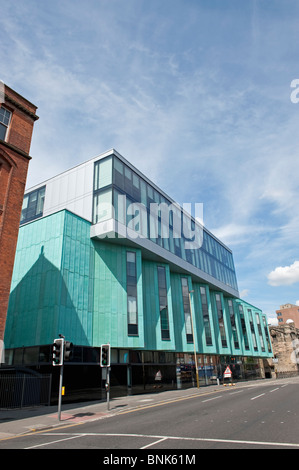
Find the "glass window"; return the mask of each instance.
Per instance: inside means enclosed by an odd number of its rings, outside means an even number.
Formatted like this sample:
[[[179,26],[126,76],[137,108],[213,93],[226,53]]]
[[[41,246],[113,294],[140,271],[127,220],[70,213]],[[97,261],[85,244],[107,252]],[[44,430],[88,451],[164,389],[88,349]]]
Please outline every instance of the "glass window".
[[[124,166],[123,164],[118,158],[114,157],[114,166],[113,179],[113,183],[119,188],[123,190],[124,188]]]
[[[133,197],[136,201],[140,201],[140,180],[139,176],[137,176],[134,172],[133,174]]]
[[[141,199],[141,203],[145,205],[146,208],[147,206],[147,197],[146,188],[146,184],[141,178],[140,182],[140,186],[141,194],[140,192]]]
[[[263,337],[262,332],[260,320],[259,314],[260,313],[256,312],[256,321],[258,329],[258,330],[260,341],[262,352],[265,352],[265,346]]]
[[[42,214],[43,212],[44,203],[45,195],[45,187],[44,187],[39,191],[38,190],[37,205],[36,213],[38,214]]]
[[[258,349],[256,338],[254,327],[252,315],[252,313],[251,309],[247,309],[249,317],[250,328],[251,332],[252,339],[254,350],[255,351],[259,350]]]
[[[44,186],[40,188],[25,195],[23,201],[20,224],[30,221],[42,216],[43,212],[45,196],[45,191],[46,187]]]
[[[166,274],[165,267],[160,267],[159,265],[158,270],[158,277],[159,299],[160,320],[161,328],[161,334],[162,340],[170,340],[169,323],[168,312],[167,299],[167,295]]]
[[[99,161],[95,163],[94,176],[94,190],[96,191],[105,187],[112,184],[112,157],[110,157]]]
[[[270,341],[268,329],[267,324],[266,318],[264,315],[262,318],[263,320],[264,330],[266,338],[268,348],[268,352],[272,353],[271,346],[271,341]]]
[[[192,324],[191,314],[190,309],[190,301],[189,296],[188,279],[186,278],[181,278],[182,293],[183,301],[183,306],[185,319],[185,323],[186,335],[187,343],[193,343]]]
[[[114,197],[113,202],[114,200],[115,217],[117,221],[125,225],[126,225],[126,199],[125,195],[114,189]]]
[[[233,307],[233,302],[230,298],[228,301],[228,305],[229,309],[230,319],[232,330],[234,343],[234,347],[237,349],[239,348],[239,344],[237,331],[236,324],[235,315]]]
[[[245,319],[244,315],[243,306],[239,304],[239,311],[241,323],[241,325],[244,341],[245,346],[245,350],[249,350],[249,347],[248,338],[246,326]]]
[[[10,112],[5,108],[2,105],[0,108],[0,138],[1,140],[5,140],[7,130],[10,122],[11,116],[11,112]]]
[[[132,175],[132,171],[126,165],[124,168],[124,189],[125,193],[132,197],[133,197],[133,188]]]
[[[222,347],[227,347],[226,333],[225,330],[224,319],[222,306],[221,297],[219,294],[216,294],[216,306],[218,318],[220,332]]]
[[[138,232],[160,246],[214,277],[225,284],[230,286],[237,290],[237,284],[232,254],[215,239],[209,234],[201,229],[196,230],[197,226],[192,218],[186,216],[184,220],[183,229],[183,237],[181,224],[182,212],[180,208],[175,206],[150,184],[145,181],[136,173],[117,157],[113,155],[113,175],[112,182],[115,190],[122,192],[127,201],[127,206],[133,202],[142,203],[146,208],[142,214],[142,219],[138,228]],[[150,211],[152,203],[159,204],[163,201],[167,206],[171,206],[169,213],[167,222],[162,220],[162,213],[159,213],[156,218]],[[102,189],[104,183],[109,185],[112,179],[104,178],[104,182],[101,179],[101,167],[96,171],[95,178],[96,186],[97,190]],[[186,249],[186,239],[192,240],[196,231],[196,236],[199,241],[203,240],[202,246],[193,250]],[[114,202],[117,216],[119,221],[124,221],[123,206],[121,208],[117,207],[117,200],[114,195]],[[133,217],[126,217],[126,226],[131,221]]]
[[[137,293],[137,283],[136,260],[136,252],[127,252],[127,299],[128,331],[128,335],[138,335],[138,316]]]
[[[203,315],[204,326],[206,341],[206,345],[211,347],[212,343],[212,338],[210,322],[208,307],[207,296],[205,287],[200,287],[201,302]]]
[[[112,198],[112,190],[99,192],[94,195],[93,210],[93,223],[96,224],[112,218],[114,214],[113,215]]]

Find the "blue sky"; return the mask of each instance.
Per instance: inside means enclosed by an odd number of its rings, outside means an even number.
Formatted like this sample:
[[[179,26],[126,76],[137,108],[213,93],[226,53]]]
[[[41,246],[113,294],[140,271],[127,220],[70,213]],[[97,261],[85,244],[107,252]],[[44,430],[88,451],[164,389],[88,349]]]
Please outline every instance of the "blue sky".
[[[271,319],[281,304],[299,302],[299,186],[299,104],[291,101],[291,81],[299,78],[299,2],[295,0],[282,1],[254,0],[79,0],[14,0],[9,2],[0,0],[1,16],[0,79],[38,106],[39,121],[35,125],[28,178],[29,187],[101,153],[113,147],[142,171],[168,194],[180,203],[204,203],[204,224],[233,250],[240,293],[245,300],[261,308]]]

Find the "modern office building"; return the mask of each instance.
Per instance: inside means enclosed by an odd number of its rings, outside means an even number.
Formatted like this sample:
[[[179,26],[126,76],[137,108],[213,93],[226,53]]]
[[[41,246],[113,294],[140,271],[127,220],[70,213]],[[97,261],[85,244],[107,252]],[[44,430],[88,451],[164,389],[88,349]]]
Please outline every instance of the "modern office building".
[[[37,107],[2,82],[0,82],[0,341],[2,342],[4,335],[6,319],[15,254],[25,187],[29,162],[31,158],[29,154],[34,123],[38,118],[36,114]],[[1,343],[0,345],[0,363],[1,361]]]
[[[51,348],[54,338],[61,334],[75,345],[73,357],[65,367],[66,387],[73,389],[97,389],[101,384],[101,370],[99,366],[99,351],[101,344],[111,343],[111,378],[112,392],[118,388],[133,393],[156,388],[181,387],[196,381],[194,372],[195,354],[198,367],[200,384],[212,384],[228,364],[231,368],[234,380],[264,376],[263,359],[273,356],[266,317],[261,310],[239,299],[233,256],[230,250],[116,151],[113,149],[26,191],[24,198],[5,335],[6,361],[7,365],[21,365],[55,373],[57,368],[51,367]]]

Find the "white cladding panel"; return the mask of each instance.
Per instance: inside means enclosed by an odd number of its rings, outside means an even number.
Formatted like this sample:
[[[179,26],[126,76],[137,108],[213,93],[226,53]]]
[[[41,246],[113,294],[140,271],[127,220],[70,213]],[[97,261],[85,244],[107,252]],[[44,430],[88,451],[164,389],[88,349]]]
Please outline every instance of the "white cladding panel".
[[[43,215],[44,217],[60,210],[66,209],[85,219],[92,221],[92,205],[93,183],[93,173],[94,161],[89,161],[84,164],[74,168],[73,169],[47,181],[46,186],[46,194]]]

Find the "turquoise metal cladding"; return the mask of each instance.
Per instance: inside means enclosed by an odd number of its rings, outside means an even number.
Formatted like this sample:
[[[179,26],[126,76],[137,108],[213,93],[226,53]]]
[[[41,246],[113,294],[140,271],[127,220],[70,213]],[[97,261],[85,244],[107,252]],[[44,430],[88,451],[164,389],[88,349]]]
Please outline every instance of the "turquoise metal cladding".
[[[91,274],[90,255],[91,244],[89,236],[90,223],[66,211],[61,211],[51,216],[43,218],[21,227],[19,232],[7,319],[5,337],[5,348],[49,344],[61,333],[76,344],[91,345],[92,320],[90,278]]]
[[[194,353],[194,346],[193,342],[188,343],[187,340],[186,328],[183,303],[181,278],[188,278],[188,287],[190,292],[192,289],[191,278],[188,276],[175,273],[171,273],[171,286],[172,300],[173,316],[175,328],[175,333],[176,351],[185,352],[192,354]],[[199,326],[198,317],[195,312],[193,295],[191,295],[191,313],[195,319],[193,322],[193,327],[195,340],[196,350],[199,351],[199,347],[198,336],[199,338],[198,330]]]
[[[266,357],[273,356],[272,345],[271,345],[269,329],[267,323],[264,326],[263,318],[265,317],[260,309],[257,308],[241,299],[238,299],[235,301],[237,305],[242,305],[245,315],[246,327],[248,338],[249,343],[250,353],[244,350],[244,355],[260,357]],[[251,332],[251,328],[249,320],[249,314],[248,310],[251,310],[252,313],[253,327],[254,334],[256,338],[257,349],[258,350],[254,351],[254,346]],[[260,323],[260,329],[258,323],[258,319]]]
[[[61,273],[62,279],[60,296],[59,311],[58,333],[62,333],[66,338],[76,344],[88,346],[92,344],[93,308],[93,268],[92,255],[93,253],[91,241],[89,236],[90,230],[90,223],[79,217],[65,210],[65,221],[63,235],[63,239],[61,263]]]
[[[5,335],[5,348],[50,344],[60,333],[76,345],[97,347],[109,342],[113,348],[175,351],[194,354],[194,344],[187,341],[181,279],[187,277],[196,349],[197,353],[204,354],[268,357],[272,355],[267,326],[263,324],[264,317],[261,311],[244,301],[223,296],[222,292],[214,291],[209,285],[193,282],[190,275],[170,272],[169,265],[143,259],[141,251],[119,243],[112,243],[106,240],[91,240],[89,222],[67,211],[62,211],[22,226],[19,233]],[[127,276],[127,251],[134,251],[136,255],[138,323],[138,335],[128,335]],[[169,339],[162,339],[157,266],[165,266],[169,331]],[[207,344],[200,288],[205,287],[211,340],[211,345]],[[215,297],[220,294],[227,345],[222,346]],[[234,310],[236,330],[239,346],[235,347],[235,340],[230,319],[228,301],[232,301]],[[254,329],[257,346],[255,350],[252,333]],[[252,322],[250,325],[248,309],[252,311]],[[243,308],[244,318],[242,322],[239,307]]]
[[[175,339],[173,313],[169,266],[162,263],[157,263],[143,260],[142,266],[143,272],[143,295],[144,319],[145,349],[152,350],[156,350],[175,351],[176,347]],[[166,274],[167,296],[168,317],[169,327],[169,339],[162,339],[159,299],[158,275],[157,270],[158,266],[164,266]]]
[[[63,211],[20,227],[6,328],[5,341],[6,348],[50,344],[60,333],[75,344],[85,346],[98,346],[109,341],[112,347],[135,348],[144,348],[144,334],[141,253],[136,249],[137,271],[138,320],[139,332],[138,336],[128,336],[127,331],[126,257],[127,247],[121,246],[99,241],[90,241],[90,223],[67,211]]]
[[[110,342],[112,347],[125,348],[133,348],[144,349],[144,325],[143,304],[141,254],[140,250],[136,250],[120,245],[99,241],[94,241],[94,287],[93,318],[93,334],[92,345],[97,346],[103,343]],[[127,251],[136,251],[137,283],[138,330],[138,336],[128,336],[127,304],[126,281],[126,255]]]

